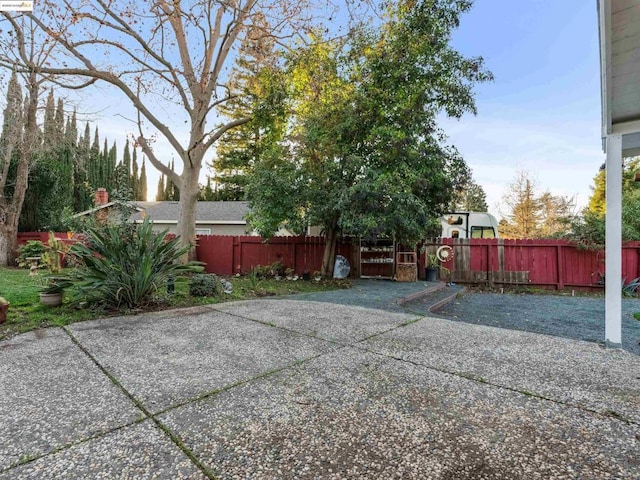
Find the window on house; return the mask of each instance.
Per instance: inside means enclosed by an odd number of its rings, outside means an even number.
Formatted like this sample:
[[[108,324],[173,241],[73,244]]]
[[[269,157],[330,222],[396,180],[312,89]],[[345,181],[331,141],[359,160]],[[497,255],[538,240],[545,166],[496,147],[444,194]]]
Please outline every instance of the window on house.
[[[211,229],[209,228],[196,228],[195,230],[195,234],[198,235],[211,235]]]

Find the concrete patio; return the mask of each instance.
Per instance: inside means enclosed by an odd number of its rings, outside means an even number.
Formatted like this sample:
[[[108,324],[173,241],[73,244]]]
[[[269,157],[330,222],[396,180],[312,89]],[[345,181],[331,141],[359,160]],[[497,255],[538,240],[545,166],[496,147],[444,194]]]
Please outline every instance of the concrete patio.
[[[347,478],[458,479],[640,478],[640,357],[618,350],[606,350],[592,343],[424,317],[413,314],[305,300],[278,299],[249,301],[93,321],[21,335],[0,344],[0,479],[108,478],[333,479]]]

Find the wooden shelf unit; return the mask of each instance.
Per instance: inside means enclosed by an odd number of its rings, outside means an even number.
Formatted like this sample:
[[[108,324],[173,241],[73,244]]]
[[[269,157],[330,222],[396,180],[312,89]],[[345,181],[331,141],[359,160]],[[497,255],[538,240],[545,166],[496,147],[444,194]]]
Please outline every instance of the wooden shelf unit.
[[[361,278],[368,278],[391,279],[394,277],[396,268],[395,259],[395,242],[390,239],[382,239],[368,240],[360,239],[360,268]]]

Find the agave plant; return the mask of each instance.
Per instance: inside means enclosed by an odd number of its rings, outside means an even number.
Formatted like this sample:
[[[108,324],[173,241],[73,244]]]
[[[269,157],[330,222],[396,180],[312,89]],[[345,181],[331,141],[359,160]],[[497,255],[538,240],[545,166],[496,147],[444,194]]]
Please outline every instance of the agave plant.
[[[76,243],[69,253],[74,256],[79,265],[73,276],[77,301],[98,302],[109,306],[132,308],[149,303],[155,293],[166,285],[167,281],[188,273],[203,270],[198,262],[180,264],[180,257],[188,251],[189,247],[180,245],[179,238],[167,239],[167,230],[159,233],[153,231],[151,223],[146,218],[141,225],[129,224],[108,225],[90,229],[85,243]]]

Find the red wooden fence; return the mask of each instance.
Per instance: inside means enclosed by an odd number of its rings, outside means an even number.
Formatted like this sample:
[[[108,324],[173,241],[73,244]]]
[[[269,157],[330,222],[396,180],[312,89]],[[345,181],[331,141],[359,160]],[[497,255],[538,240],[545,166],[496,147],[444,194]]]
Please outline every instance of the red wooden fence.
[[[433,252],[441,245],[451,245],[454,250],[454,258],[443,265],[450,270],[450,274],[441,277],[458,283],[503,284],[521,284],[550,287],[561,289],[565,287],[602,287],[604,278],[604,251],[582,249],[566,241],[556,240],[451,239],[439,239],[425,242],[428,251]],[[299,275],[306,270],[311,271],[320,270],[325,241],[323,237],[275,237],[266,242],[259,236],[199,236],[196,250],[198,259],[206,264],[205,271],[225,275],[250,272],[257,265],[269,265],[279,261],[285,268],[292,267]],[[640,242],[628,242],[623,245],[622,256],[622,275],[627,282],[640,276]],[[346,257],[352,265],[352,276],[359,276],[359,245],[357,240],[352,243],[347,240],[337,246],[337,253]],[[39,240],[47,243],[48,232],[28,232],[19,234],[19,243],[24,243],[28,240]],[[420,254],[418,261],[420,278],[424,278],[425,254]],[[66,233],[56,233],[57,238],[67,239]]]
[[[442,244],[453,246],[454,258],[443,265],[450,270],[450,277],[454,282],[467,283],[523,284],[558,288],[571,287],[601,287],[604,283],[604,252],[600,250],[587,250],[567,241],[557,240],[454,239],[440,239],[426,242],[428,251],[434,251]],[[627,282],[640,276],[640,242],[628,242],[623,245],[622,254],[622,275]],[[424,266],[424,254],[420,261]]]
[[[198,260],[205,262],[207,271],[224,275],[249,272],[258,265],[269,265],[279,261],[286,268],[293,267],[297,274],[302,274],[306,269],[310,272],[321,269],[322,258],[325,245],[325,237],[273,237],[266,243],[262,237],[252,236],[221,236],[210,235],[199,236],[196,251]],[[345,256],[354,266],[351,243],[345,242],[337,245],[337,254]]]

